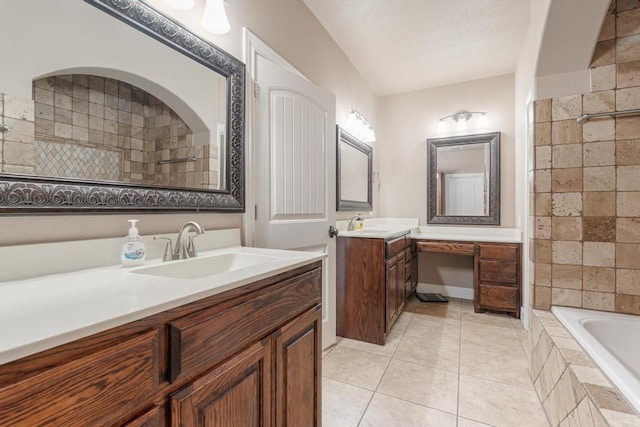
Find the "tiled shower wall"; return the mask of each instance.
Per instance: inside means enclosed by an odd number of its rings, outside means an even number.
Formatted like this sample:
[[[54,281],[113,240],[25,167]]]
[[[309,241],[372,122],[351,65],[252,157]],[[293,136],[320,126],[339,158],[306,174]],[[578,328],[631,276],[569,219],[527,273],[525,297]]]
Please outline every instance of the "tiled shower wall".
[[[64,176],[94,179],[104,179],[182,187],[209,188],[211,178],[215,176],[215,162],[209,158],[216,153],[207,146],[193,147],[191,131],[178,115],[167,105],[152,95],[130,84],[102,77],[85,75],[62,75],[36,80],[33,85],[35,106],[31,108],[32,129],[30,141],[22,141],[21,154],[17,159],[9,158],[3,167],[3,171],[21,171],[45,175]],[[29,100],[21,100],[5,95],[5,104],[27,104]],[[160,164],[161,160],[182,159],[196,157],[195,161]],[[33,129],[33,111],[35,107],[35,140]],[[15,134],[14,128],[4,136]]]
[[[640,115],[596,118],[580,125],[575,119],[583,114],[640,109],[640,11],[637,1],[621,0],[613,4],[605,19],[594,55],[591,71],[591,93],[537,101],[535,105],[533,183],[534,237],[531,264],[534,283],[534,308],[547,309],[552,305],[572,306],[640,315]]]

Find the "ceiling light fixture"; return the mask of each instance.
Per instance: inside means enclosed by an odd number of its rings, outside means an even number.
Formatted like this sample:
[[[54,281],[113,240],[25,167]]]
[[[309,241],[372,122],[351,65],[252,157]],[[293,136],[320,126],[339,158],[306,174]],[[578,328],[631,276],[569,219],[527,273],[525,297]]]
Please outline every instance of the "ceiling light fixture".
[[[363,141],[368,143],[373,142],[376,140],[375,134],[372,127],[364,117],[362,114],[355,110],[351,109],[347,117],[347,122],[345,127],[347,131],[357,138]]]
[[[201,20],[201,24],[204,29],[215,34],[226,34],[230,29],[230,25],[225,10],[225,0],[206,0],[205,6]],[[193,8],[196,0],[164,0],[165,4],[177,10],[189,10]]]
[[[480,129],[485,129],[489,127],[487,112],[468,112],[464,111],[457,113],[439,119],[437,131],[439,133],[446,133],[448,129],[446,121],[449,119],[453,120],[456,124],[455,129],[458,132],[466,131],[471,120],[477,117],[477,120],[473,128]]]

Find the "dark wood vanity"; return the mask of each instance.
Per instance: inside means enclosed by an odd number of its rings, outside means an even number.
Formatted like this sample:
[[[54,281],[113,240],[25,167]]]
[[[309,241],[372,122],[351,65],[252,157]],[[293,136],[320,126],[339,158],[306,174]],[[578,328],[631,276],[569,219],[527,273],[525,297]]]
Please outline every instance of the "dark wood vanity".
[[[488,310],[510,313],[516,318],[520,318],[521,278],[521,243],[507,243],[413,239],[405,235],[391,239],[376,238],[338,237],[337,242],[336,307],[338,336],[384,345],[386,337],[404,308],[407,300],[415,290],[418,280],[417,252],[454,254],[474,257],[474,312],[484,312]]]
[[[373,238],[361,238],[337,237],[336,305],[337,335],[382,345],[385,343],[385,338],[404,309],[407,299],[417,286],[416,253],[411,248],[411,240],[404,235],[393,239]]]
[[[39,353],[0,365],[0,425],[115,425],[138,426],[256,425],[321,426],[320,398],[321,340],[321,262],[314,263],[145,318]]]
[[[521,294],[521,244],[517,243],[482,242],[472,242],[433,240],[416,240],[417,250],[421,252],[444,253],[470,256],[474,256],[474,312],[483,312],[490,310],[511,313],[515,318],[520,318]]]

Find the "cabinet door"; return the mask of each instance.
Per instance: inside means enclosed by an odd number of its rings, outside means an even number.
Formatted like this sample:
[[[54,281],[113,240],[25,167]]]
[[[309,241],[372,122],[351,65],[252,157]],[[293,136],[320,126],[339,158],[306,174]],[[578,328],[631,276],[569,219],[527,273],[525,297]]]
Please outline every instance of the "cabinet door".
[[[171,417],[173,426],[242,427],[270,426],[272,401],[271,396],[271,339],[267,338],[261,342],[256,343],[237,354],[181,390],[171,396]]]
[[[276,356],[275,380],[276,384],[276,425],[295,427],[302,426],[321,427],[321,362],[322,350],[321,335],[322,315],[321,306],[318,305],[282,328],[275,338]]]
[[[419,254],[415,253],[412,255],[411,262],[411,292],[412,292],[416,289],[418,281],[418,255]]]
[[[397,317],[398,300],[397,283],[398,257],[394,257],[386,262],[386,326],[385,331],[389,332]]]
[[[398,256],[397,279],[396,283],[397,289],[396,288],[397,296],[397,317],[401,314],[404,309],[405,304],[406,300],[406,293],[405,284],[407,276],[406,273],[406,260],[404,252]]]
[[[155,406],[144,413],[128,423],[124,424],[124,427],[158,427],[164,425],[163,420],[163,411],[159,406]]]

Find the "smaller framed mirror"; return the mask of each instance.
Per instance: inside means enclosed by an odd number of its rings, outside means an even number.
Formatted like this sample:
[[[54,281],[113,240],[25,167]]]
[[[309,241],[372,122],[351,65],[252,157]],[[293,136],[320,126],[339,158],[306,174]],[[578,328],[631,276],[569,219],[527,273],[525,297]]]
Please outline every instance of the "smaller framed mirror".
[[[372,211],[372,165],[373,151],[371,147],[337,126],[337,175],[336,179],[337,189],[336,193],[337,203],[337,211]]]
[[[428,148],[428,214],[427,223],[432,224],[487,225],[500,225],[500,175],[499,171],[500,157],[500,132],[430,139],[427,140]]]

